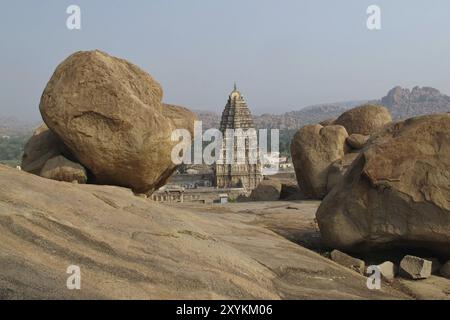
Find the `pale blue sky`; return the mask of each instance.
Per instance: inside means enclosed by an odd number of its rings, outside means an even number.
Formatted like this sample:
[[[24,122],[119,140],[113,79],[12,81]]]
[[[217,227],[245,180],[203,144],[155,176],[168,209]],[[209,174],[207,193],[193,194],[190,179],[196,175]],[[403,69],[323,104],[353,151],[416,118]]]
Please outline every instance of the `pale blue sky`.
[[[255,113],[291,111],[307,105],[337,101],[379,98],[394,86],[433,86],[445,93],[450,94],[450,1],[446,0],[325,0],[133,0],[129,1],[109,0],[24,0],[2,2],[0,13],[0,116],[13,114],[28,119],[39,118],[38,106],[41,93],[58,63],[75,51],[99,49],[134,62],[152,74],[164,87],[166,102],[184,105],[194,109],[221,111],[235,80]],[[366,8],[373,3],[382,8],[382,31],[369,31],[366,27]],[[82,31],[69,31],[66,27],[66,8],[71,4],[80,5],[82,13]]]

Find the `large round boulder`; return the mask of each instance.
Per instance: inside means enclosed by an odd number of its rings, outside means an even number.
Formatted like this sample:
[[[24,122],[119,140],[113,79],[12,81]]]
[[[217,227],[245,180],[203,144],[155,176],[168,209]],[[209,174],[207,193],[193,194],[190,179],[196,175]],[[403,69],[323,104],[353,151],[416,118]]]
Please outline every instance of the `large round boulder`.
[[[334,123],[336,125],[341,125],[345,127],[349,135],[356,134],[366,135],[370,135],[379,129],[392,122],[392,117],[388,109],[385,107],[377,105],[368,104],[358,107],[354,108],[343,113]]]
[[[190,111],[176,107],[167,107],[161,103],[163,92],[161,86],[149,74],[125,60],[113,57],[99,51],[74,53],[58,66],[46,87],[41,98],[40,110],[45,122],[61,139],[79,161],[92,173],[96,183],[117,185],[131,188],[137,192],[151,192],[163,185],[177,167],[171,160],[171,151],[176,142],[171,142],[171,134],[174,129],[182,127],[192,132],[194,115]]]
[[[344,127],[337,125],[323,126],[319,124],[314,125],[309,125],[302,128],[295,134],[291,144],[291,153],[298,183],[300,188],[307,197],[314,199],[322,199],[327,193],[327,183],[328,171],[331,164],[344,156],[348,148],[346,144],[347,132]]]
[[[409,119],[389,126],[371,137],[368,144],[351,166],[346,174],[321,203],[317,213],[317,218],[324,243],[331,247],[351,251],[361,251],[377,249],[397,248],[408,249],[416,248],[425,249],[449,256],[450,250],[450,114],[440,114]]]

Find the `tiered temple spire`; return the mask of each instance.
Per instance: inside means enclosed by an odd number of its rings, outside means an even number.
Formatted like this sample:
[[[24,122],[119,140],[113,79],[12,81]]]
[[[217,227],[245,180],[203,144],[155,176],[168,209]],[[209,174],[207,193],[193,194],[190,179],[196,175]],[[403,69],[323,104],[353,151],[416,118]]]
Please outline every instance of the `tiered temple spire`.
[[[215,176],[216,186],[220,188],[229,188],[242,187],[249,191],[255,188],[259,184],[262,179],[262,170],[257,151],[257,146],[249,142],[248,135],[248,129],[255,129],[253,119],[250,111],[243,96],[237,88],[236,83],[234,83],[234,89],[230,94],[221,119],[220,129],[223,133],[224,141],[222,148],[222,160],[217,162],[215,168]],[[227,133],[227,129],[234,129],[234,134],[233,142],[229,144]],[[233,163],[226,163],[227,155],[231,150],[227,150],[232,145],[232,152]],[[246,139],[244,145],[238,150],[238,142],[241,138]],[[256,156],[257,162],[251,161],[251,154]],[[237,156],[245,154],[244,161],[240,158],[238,160]],[[236,129],[242,129],[240,134]]]

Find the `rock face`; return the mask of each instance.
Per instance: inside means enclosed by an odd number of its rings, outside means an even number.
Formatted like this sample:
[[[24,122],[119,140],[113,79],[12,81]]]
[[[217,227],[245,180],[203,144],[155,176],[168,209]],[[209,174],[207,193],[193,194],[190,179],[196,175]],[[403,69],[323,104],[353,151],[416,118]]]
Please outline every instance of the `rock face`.
[[[418,257],[408,255],[403,258],[400,264],[400,275],[404,277],[409,278],[414,280],[425,279],[431,276],[432,268],[432,262]]]
[[[45,122],[61,139],[79,161],[92,172],[96,183],[117,185],[131,188],[137,192],[151,192],[162,185],[176,168],[171,159],[171,151],[176,142],[171,142],[171,132],[179,126],[192,131],[193,125],[191,121],[195,116],[185,109],[164,106],[161,102],[163,93],[161,86],[150,75],[131,63],[108,55],[99,51],[76,52],[59,65],[46,87],[41,98],[40,110]]]
[[[358,153],[348,153],[342,158],[332,163],[329,169],[327,179],[327,191],[330,192],[340,181],[344,176],[352,163],[358,157]]]
[[[441,255],[450,256],[450,171],[450,114],[442,114],[415,118],[391,125],[383,131],[376,134],[369,140],[368,145],[353,163],[344,179],[327,195],[318,210],[317,217],[322,236],[322,240],[326,245],[343,250],[358,251],[391,248],[417,248],[426,249]]]
[[[48,160],[45,164],[40,173],[40,176],[46,178],[61,181],[83,183],[87,183],[87,174],[85,169],[79,164],[71,161],[62,156],[58,156]]]
[[[335,161],[343,157],[348,148],[345,141],[348,135],[344,127],[335,125],[328,126],[324,127],[318,124],[302,127],[295,135],[291,144],[291,153],[299,186],[305,195],[314,199],[321,199],[327,194],[327,178],[330,165]]]
[[[361,274],[364,274],[365,270],[365,263],[364,261],[350,256],[344,253],[337,250],[333,250],[331,253],[331,259],[337,263],[342,265],[355,271]]]
[[[0,165],[0,299],[234,299],[382,299],[409,298],[400,292],[388,287],[370,291],[365,286],[365,278],[332,262],[316,253],[304,248],[256,223],[259,215],[215,211],[207,213],[187,208],[167,207],[134,195],[129,189],[111,186],[83,185],[57,182]],[[81,290],[68,290],[66,286],[68,266],[76,264],[81,268]]]
[[[356,134],[366,135],[370,135],[375,132],[375,131],[392,122],[392,118],[390,113],[388,109],[382,106],[368,104],[368,105],[361,106],[347,111],[342,114],[334,123],[336,125],[341,125],[345,127],[349,135]]]
[[[48,160],[65,152],[67,152],[66,148],[61,140],[43,123],[39,128],[36,129],[33,135],[25,146],[21,166],[22,170],[38,175],[39,175],[43,167]]]
[[[252,191],[250,196],[250,200],[255,201],[275,201],[280,200],[280,194],[282,189],[282,185],[281,182],[274,180],[264,180],[253,190]]]

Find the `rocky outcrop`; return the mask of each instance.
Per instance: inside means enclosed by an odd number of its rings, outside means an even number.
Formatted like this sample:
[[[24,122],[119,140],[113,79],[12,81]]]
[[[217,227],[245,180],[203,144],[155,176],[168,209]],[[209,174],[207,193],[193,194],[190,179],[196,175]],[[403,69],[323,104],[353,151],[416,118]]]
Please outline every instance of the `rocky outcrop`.
[[[0,165],[0,299],[182,299],[391,299],[408,297],[397,290],[385,287],[380,290],[366,290],[366,279],[256,223],[259,215],[227,212],[216,207],[207,214],[202,210],[162,206],[144,198],[134,196],[129,189],[111,186],[85,185],[57,182]],[[70,265],[79,265],[81,273],[81,290],[68,290],[66,286],[68,277],[67,270]]]
[[[281,182],[274,180],[264,180],[251,192],[250,199],[252,201],[275,201],[280,200],[280,195],[282,188],[282,186]]]
[[[450,169],[450,113],[409,119],[403,122],[392,124],[382,131],[374,135],[348,170],[346,176],[331,190],[318,209],[317,218],[323,241],[326,245],[343,250],[360,251],[389,248],[422,248],[446,256],[450,255]]]
[[[299,130],[295,135],[291,144],[291,153],[299,186],[305,195],[314,199],[321,199],[327,194],[327,183],[329,168],[332,163],[344,156],[348,148],[345,141],[348,135],[344,127],[336,125],[333,125],[324,127],[318,124],[306,126]]]
[[[392,118],[390,113],[387,108],[381,106],[368,104],[347,111],[342,114],[334,123],[336,125],[342,125],[347,131],[349,135],[356,134],[366,135],[370,135],[375,132],[375,131],[392,122]]]
[[[46,87],[41,98],[40,110],[46,124],[51,128],[70,150],[81,164],[90,170],[96,183],[117,185],[131,188],[138,193],[149,193],[163,185],[177,167],[171,160],[171,151],[176,142],[171,142],[171,134],[174,129],[181,127],[192,131],[194,115],[186,109],[170,106],[166,106],[161,103],[163,92],[161,86],[150,75],[131,63],[108,55],[99,51],[74,53],[58,66]]]
[[[24,153],[23,153],[21,166],[22,170],[39,175],[43,167],[48,160],[63,153],[68,153],[67,149],[59,138],[43,123],[39,128],[37,128],[32,136],[26,144],[24,148]]]
[[[45,164],[40,172],[40,176],[46,178],[61,181],[69,182],[86,183],[87,181],[87,174],[85,168],[79,164],[71,161],[62,156],[56,156],[56,157],[49,159]]]

